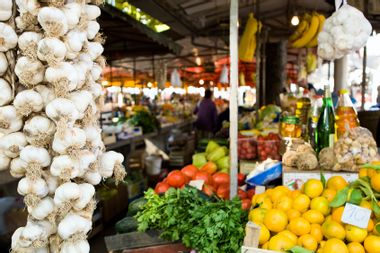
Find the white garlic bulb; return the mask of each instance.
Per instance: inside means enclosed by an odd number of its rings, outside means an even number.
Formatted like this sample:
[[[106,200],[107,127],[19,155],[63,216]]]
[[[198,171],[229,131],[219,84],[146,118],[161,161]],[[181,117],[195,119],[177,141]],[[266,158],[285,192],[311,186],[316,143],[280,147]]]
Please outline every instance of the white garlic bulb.
[[[20,50],[23,55],[33,59],[37,56],[36,54],[39,41],[43,38],[43,34],[35,32],[23,32],[19,37],[18,41],[18,45]]]
[[[7,170],[9,168],[11,161],[11,160],[8,156],[7,157],[1,149],[0,152],[0,171]]]
[[[0,3],[0,21],[6,21],[12,16],[13,4],[12,0],[2,0]]]
[[[102,45],[98,42],[87,42],[86,46],[87,52],[91,58],[92,62],[93,61],[97,58],[103,53],[104,49]]]
[[[76,178],[79,174],[79,172],[78,163],[68,155],[62,155],[54,157],[52,163],[50,167],[50,171],[53,176],[59,177],[65,181]]]
[[[98,22],[94,21],[89,21],[87,25],[87,30],[86,28],[87,35],[87,39],[89,40],[93,40],[98,33],[100,29],[100,26]]]
[[[34,112],[38,112],[42,110],[43,108],[43,101],[41,95],[37,92],[33,90],[24,90],[22,91],[17,93],[17,94],[13,102],[14,105],[18,113],[22,116],[27,116]]]
[[[56,96],[63,97],[67,95],[67,92],[75,90],[78,84],[78,78],[77,73],[73,65],[67,62],[61,62],[55,66],[51,66],[47,68],[45,75],[46,80],[52,84],[55,90],[55,92]]]
[[[8,61],[4,53],[2,52],[0,52],[0,76],[3,76],[7,70],[8,68]]]
[[[15,158],[19,156],[20,152],[27,144],[26,138],[24,134],[21,132],[14,132],[16,133],[12,133],[2,136],[0,139],[0,149],[2,149],[5,155],[11,158]]]
[[[15,73],[19,79],[20,83],[29,88],[34,86],[38,84],[44,80],[45,70],[45,69],[42,63],[38,60],[33,60],[29,58],[24,56],[25,57],[20,57],[17,61],[15,68]]]
[[[50,38],[49,37],[42,39],[38,44],[37,54],[38,58],[42,61],[46,61],[49,65],[53,65],[63,61],[66,55],[67,50],[65,44],[60,40],[56,38]]]
[[[1,78],[0,79],[0,92],[1,90],[0,97],[0,106],[2,106],[6,105],[10,103],[12,99],[12,91],[11,87],[7,81],[5,79]]]
[[[82,10],[82,6],[78,3],[72,2],[74,3],[67,3],[62,9],[67,19],[68,27],[69,29],[73,29],[79,22],[81,15]]]
[[[9,105],[7,106],[0,107],[0,133],[7,134],[19,131],[22,128],[23,122],[20,116],[17,115],[16,107]]]
[[[74,122],[78,119],[79,115],[79,113],[75,106],[75,105],[71,100],[63,98],[56,98],[50,102],[46,107],[45,111],[48,117],[57,123],[61,120],[65,119],[69,125],[69,126],[74,124]]]
[[[62,36],[66,34],[68,30],[68,22],[66,17],[63,11],[57,8],[53,7],[43,7],[39,10],[38,15],[38,21],[41,26],[44,30],[49,36],[57,37]]]
[[[101,14],[101,11],[99,7],[95,5],[86,4],[85,6],[84,4],[84,11],[86,16],[88,20],[94,20],[98,18]]]
[[[1,40],[0,47],[0,52],[5,52],[12,49],[16,47],[18,39],[16,32],[14,31],[12,27],[7,24],[0,22],[0,42]]]
[[[43,116],[37,115],[26,121],[24,126],[23,131],[26,137],[26,140],[31,144],[37,146],[44,146],[49,145],[51,141],[56,129],[55,124],[48,118]]]
[[[10,164],[10,173],[13,177],[20,178],[24,177],[26,172],[27,163],[22,160],[23,159],[19,158],[20,157],[12,159],[12,160]]]
[[[76,127],[71,127],[73,128],[67,128],[62,131],[62,134],[58,133],[54,134],[54,139],[52,145],[52,149],[56,152],[60,154],[63,154],[78,155],[78,150],[85,146],[86,142],[86,136],[84,130],[81,129]]]
[[[45,108],[46,106],[46,105],[56,98],[56,97],[54,93],[53,89],[52,89],[45,85],[38,85],[33,89],[35,90],[41,95],[43,102]]]

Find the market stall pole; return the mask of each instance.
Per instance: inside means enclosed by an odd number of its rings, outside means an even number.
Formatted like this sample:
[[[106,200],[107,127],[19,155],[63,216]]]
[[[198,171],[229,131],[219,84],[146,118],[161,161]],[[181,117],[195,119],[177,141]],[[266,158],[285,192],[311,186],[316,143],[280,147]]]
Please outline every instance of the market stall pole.
[[[232,123],[230,126],[230,200],[237,195],[237,186],[238,184],[237,179],[238,157],[237,149],[238,127],[237,123],[238,121],[238,95],[237,91],[238,87],[238,0],[231,0],[230,7],[230,105],[229,103],[230,111],[230,122]]]

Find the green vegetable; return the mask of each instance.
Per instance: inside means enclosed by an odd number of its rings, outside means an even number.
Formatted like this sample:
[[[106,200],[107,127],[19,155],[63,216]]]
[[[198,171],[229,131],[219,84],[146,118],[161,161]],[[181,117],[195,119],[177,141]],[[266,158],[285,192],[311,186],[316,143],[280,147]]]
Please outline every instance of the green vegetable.
[[[218,170],[223,171],[229,171],[230,167],[230,161],[229,156],[226,156],[216,161],[216,165],[217,163]]]
[[[148,201],[136,216],[138,223],[138,231],[146,231],[148,228],[162,230],[161,237],[171,240],[181,240],[185,246],[192,248],[201,253],[205,253],[218,252],[222,253],[233,252],[239,252],[244,238],[244,229],[247,219],[247,215],[241,208],[241,201],[237,198],[230,201],[225,201],[218,199],[213,199],[213,202],[203,196],[205,194],[199,194],[199,191],[191,187],[186,187],[183,189],[169,189],[164,196],[158,196],[151,188],[146,192],[145,197]]]
[[[206,157],[208,161],[212,161],[215,162],[220,159],[227,155],[226,151],[227,151],[225,147],[220,147],[216,149],[207,155],[207,157]]]
[[[148,133],[153,132],[159,127],[159,123],[156,117],[149,112],[144,110],[143,110],[135,112],[135,113],[128,121],[129,124],[133,126],[141,126],[144,134]]]
[[[146,203],[147,202],[145,198],[143,197],[142,197],[135,200],[130,203],[129,203],[127,216],[132,216],[136,215]]]
[[[115,229],[117,233],[126,233],[130,232],[137,231],[138,224],[136,218],[132,217],[126,217],[116,223],[115,225]]]
[[[214,151],[215,150],[220,147],[218,143],[212,140],[210,140],[207,145],[206,150],[207,151],[205,151],[207,155]]]
[[[195,166],[199,169],[200,168],[207,163],[206,154],[204,153],[197,153],[192,156],[193,164]]]

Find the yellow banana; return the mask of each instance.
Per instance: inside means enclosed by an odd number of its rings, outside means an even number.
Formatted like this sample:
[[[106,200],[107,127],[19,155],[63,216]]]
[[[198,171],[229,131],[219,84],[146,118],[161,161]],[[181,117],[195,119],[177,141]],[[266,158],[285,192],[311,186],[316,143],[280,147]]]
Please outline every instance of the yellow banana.
[[[254,56],[254,54],[256,47],[256,37],[255,35],[260,25],[258,21],[254,18],[253,13],[250,13],[249,16],[247,23],[240,41],[239,46],[239,59],[243,61],[252,61]]]
[[[318,44],[318,34],[322,31],[325,20],[325,17],[321,14],[317,14],[319,19],[319,24],[318,31],[312,40],[308,43],[307,43],[306,47],[312,48],[310,47],[316,47]]]
[[[309,74],[315,71],[315,70],[317,66],[317,59],[316,55],[311,52],[308,49],[308,52],[306,56],[306,70],[308,74],[309,72]]]
[[[305,46],[307,43],[311,41],[318,31],[319,24],[319,20],[318,16],[314,15],[313,15],[310,22],[309,29],[303,33],[301,37],[293,42],[292,45],[292,47],[296,48],[300,48]]]
[[[308,13],[305,13],[300,23],[297,27],[293,34],[289,37],[289,41],[293,41],[299,38],[308,28],[311,17]]]

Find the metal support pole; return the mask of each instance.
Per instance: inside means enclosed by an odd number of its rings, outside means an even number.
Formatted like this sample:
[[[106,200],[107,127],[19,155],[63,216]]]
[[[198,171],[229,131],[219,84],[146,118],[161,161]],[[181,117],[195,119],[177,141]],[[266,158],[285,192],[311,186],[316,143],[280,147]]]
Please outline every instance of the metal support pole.
[[[262,104],[265,105],[266,105],[266,46],[268,35],[268,30],[266,29],[264,29],[264,30],[263,49],[262,50],[262,86],[261,84],[262,92]]]
[[[229,104],[230,112],[230,174],[230,200],[237,195],[237,190],[238,184],[237,180],[238,162],[237,144],[238,132],[238,66],[238,0],[231,0],[230,7],[230,36],[229,40],[230,56],[230,100]]]
[[[259,28],[256,34],[256,42],[257,46],[256,47],[256,104],[255,108],[256,114],[256,120],[258,123],[259,119],[259,114],[258,112],[260,107],[261,101],[261,44],[260,37],[261,33]],[[258,21],[260,21],[260,0],[256,0],[256,16]]]
[[[362,80],[362,86],[361,93],[362,93],[361,97],[361,101],[362,105],[361,106],[361,110],[365,111],[364,110],[365,99],[366,85],[366,76],[367,52],[367,48],[368,47],[364,46],[363,53],[363,63]]]
[[[340,89],[347,88],[348,82],[348,67],[347,60],[348,60],[347,56],[343,56],[343,57],[334,61],[334,90],[337,94]]]

